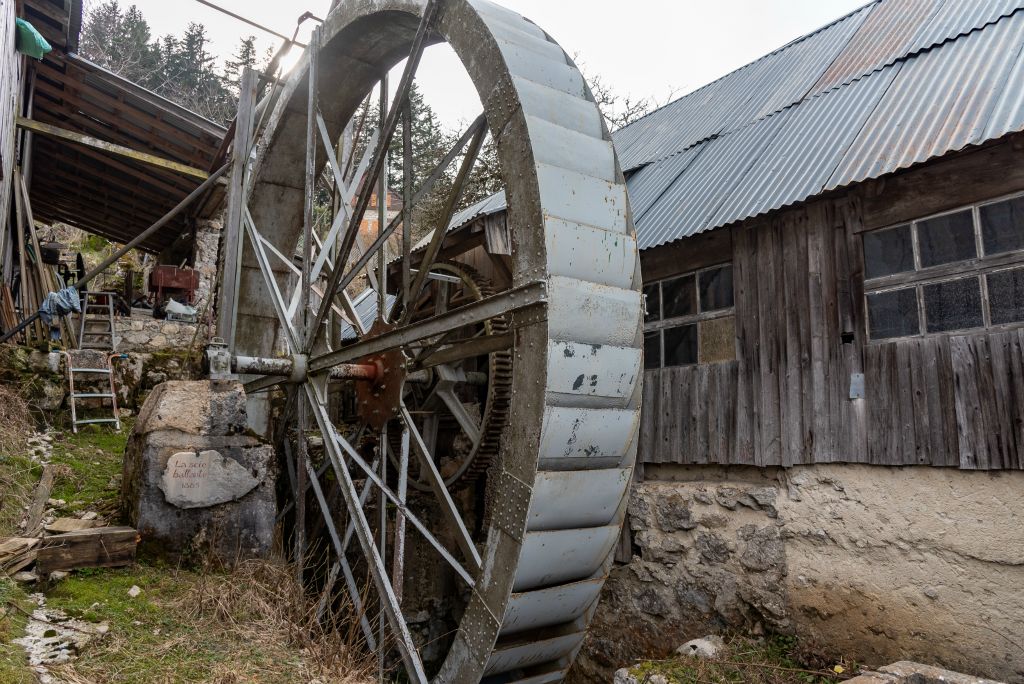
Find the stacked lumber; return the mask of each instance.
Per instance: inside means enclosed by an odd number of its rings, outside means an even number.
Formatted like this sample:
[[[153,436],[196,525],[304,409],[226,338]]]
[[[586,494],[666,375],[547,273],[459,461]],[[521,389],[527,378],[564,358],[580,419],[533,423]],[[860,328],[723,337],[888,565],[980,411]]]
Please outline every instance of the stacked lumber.
[[[59,571],[67,571],[82,568],[127,566],[134,562],[138,535],[134,527],[108,526],[88,514],[80,518],[59,517],[49,522],[43,521],[54,480],[54,466],[46,465],[26,513],[21,535],[0,540],[0,572],[8,576],[16,576],[33,568],[35,572],[22,575],[29,579]]]

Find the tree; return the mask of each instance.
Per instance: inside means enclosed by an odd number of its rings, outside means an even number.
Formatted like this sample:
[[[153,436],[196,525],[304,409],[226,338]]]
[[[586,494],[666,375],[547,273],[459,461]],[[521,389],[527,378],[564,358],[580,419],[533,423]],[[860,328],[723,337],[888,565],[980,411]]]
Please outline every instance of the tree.
[[[209,39],[203,24],[191,23],[181,36],[166,35],[153,40],[148,22],[134,4],[124,11],[117,0],[107,0],[86,12],[80,39],[80,52],[88,59],[199,114],[216,121],[225,122],[232,118],[238,98],[232,87],[231,71],[240,71],[241,64],[252,64],[255,50],[252,37],[243,41],[233,60],[226,65],[229,73],[220,74],[208,49]]]
[[[253,34],[242,38],[231,60],[225,61],[224,79],[237,94],[243,70],[247,67],[254,68],[257,60],[255,42],[256,38]]]

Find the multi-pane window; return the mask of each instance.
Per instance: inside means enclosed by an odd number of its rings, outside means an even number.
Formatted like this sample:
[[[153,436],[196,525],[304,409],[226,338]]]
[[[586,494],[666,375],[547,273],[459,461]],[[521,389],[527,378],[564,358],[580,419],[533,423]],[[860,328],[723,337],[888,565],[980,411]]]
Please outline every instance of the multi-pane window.
[[[959,209],[945,214],[863,234],[867,322],[870,338],[876,340],[1010,325],[1024,323],[1024,195]]]
[[[735,331],[732,268],[731,263],[704,269],[645,285],[644,292],[646,303],[644,348],[646,369],[733,360],[735,356]]]

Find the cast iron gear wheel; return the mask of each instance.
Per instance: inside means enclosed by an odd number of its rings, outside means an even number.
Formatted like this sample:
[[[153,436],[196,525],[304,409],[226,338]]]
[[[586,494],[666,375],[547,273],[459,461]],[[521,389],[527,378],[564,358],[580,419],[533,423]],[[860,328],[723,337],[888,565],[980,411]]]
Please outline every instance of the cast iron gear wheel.
[[[479,427],[480,437],[468,451],[464,449],[449,466],[450,472],[440,469],[449,488],[463,488],[473,484],[486,475],[493,459],[497,457],[501,436],[508,423],[512,388],[512,353],[506,349],[487,353],[487,379]],[[494,295],[496,291],[491,281],[468,264],[452,261],[436,263],[430,272],[457,277],[470,302],[475,302]],[[488,335],[503,335],[510,331],[507,315],[499,315],[489,319],[481,324],[482,332]],[[389,435],[392,448],[390,454],[392,460],[399,451],[400,436],[393,431]],[[421,491],[429,491],[429,486],[412,476],[408,484]],[[425,388],[413,388],[420,393],[429,395],[437,382]],[[448,289],[434,286],[434,298],[443,294]],[[455,420],[450,418],[451,429],[462,432]],[[406,400],[415,415],[419,406]],[[427,301],[428,306],[435,303],[433,297]]]

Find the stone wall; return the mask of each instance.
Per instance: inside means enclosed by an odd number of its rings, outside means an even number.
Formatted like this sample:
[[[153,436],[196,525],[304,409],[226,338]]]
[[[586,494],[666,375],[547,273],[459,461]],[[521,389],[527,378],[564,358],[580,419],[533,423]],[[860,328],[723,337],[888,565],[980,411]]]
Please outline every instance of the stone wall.
[[[648,466],[647,481],[634,486],[629,509],[634,558],[613,570],[574,676],[576,681],[609,681],[609,672],[639,657],[664,657],[685,640],[711,633],[793,633],[870,667],[908,658],[1011,682],[1024,682],[1024,472],[987,473],[923,467],[891,468],[856,465],[821,465],[780,469]]]
[[[206,338],[196,335],[197,324],[170,321],[135,315],[130,317],[115,317],[115,326],[116,352],[157,352],[167,350],[185,350],[194,344],[200,354]]]
[[[223,226],[223,219],[197,220],[193,250],[193,268],[198,272],[199,284],[195,294],[195,306],[201,312],[206,311],[213,295],[218,267],[219,242]]]

